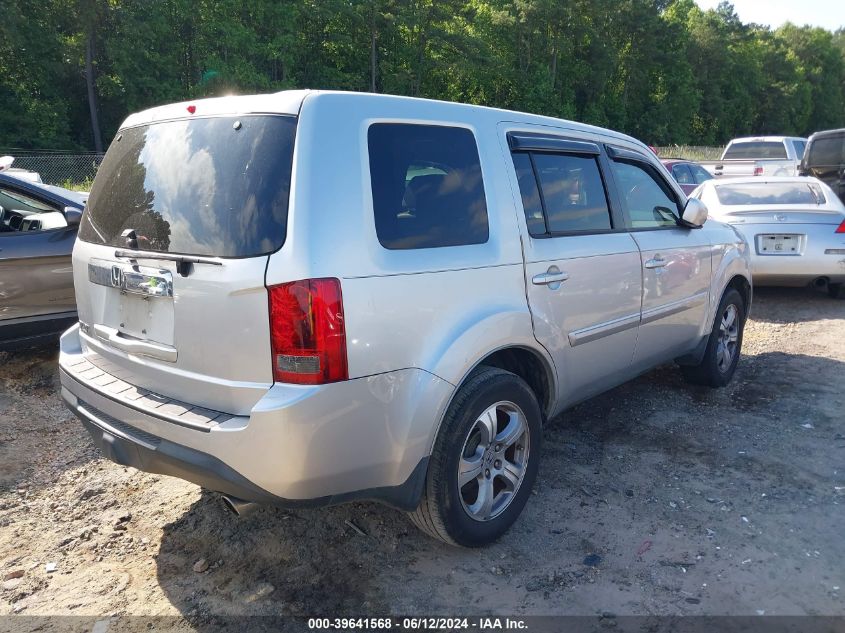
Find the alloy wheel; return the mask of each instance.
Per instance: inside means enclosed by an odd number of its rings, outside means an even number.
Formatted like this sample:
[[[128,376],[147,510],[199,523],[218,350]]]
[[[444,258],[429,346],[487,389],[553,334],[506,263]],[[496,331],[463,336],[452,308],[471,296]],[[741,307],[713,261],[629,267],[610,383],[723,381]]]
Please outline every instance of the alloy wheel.
[[[720,372],[725,373],[729,370],[737,352],[737,345],[739,333],[739,327],[738,308],[732,303],[727,305],[721,317],[719,336],[716,352],[716,359],[718,368]]]
[[[463,508],[471,518],[480,521],[488,521],[501,514],[513,501],[526,474],[529,455],[529,431],[524,412],[513,402],[502,401],[490,406],[476,420],[469,432],[463,446],[458,466],[458,490]]]

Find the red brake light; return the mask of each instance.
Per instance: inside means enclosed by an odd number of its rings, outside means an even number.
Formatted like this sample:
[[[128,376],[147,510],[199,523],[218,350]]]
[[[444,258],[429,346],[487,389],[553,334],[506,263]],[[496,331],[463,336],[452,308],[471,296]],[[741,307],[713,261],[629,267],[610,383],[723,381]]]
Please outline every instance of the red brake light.
[[[843,221],[838,227],[835,232],[835,233],[840,234],[845,233],[845,220],[843,220]]]
[[[753,175],[755,176],[759,176],[763,175],[764,171],[763,167],[761,166],[756,166],[754,169]]]
[[[196,106],[194,105],[189,105],[187,106],[187,110],[190,114],[194,114],[196,110]]]
[[[268,287],[273,368],[274,380],[281,382],[304,384],[324,384],[348,379],[345,326],[340,281],[333,278],[304,280]]]

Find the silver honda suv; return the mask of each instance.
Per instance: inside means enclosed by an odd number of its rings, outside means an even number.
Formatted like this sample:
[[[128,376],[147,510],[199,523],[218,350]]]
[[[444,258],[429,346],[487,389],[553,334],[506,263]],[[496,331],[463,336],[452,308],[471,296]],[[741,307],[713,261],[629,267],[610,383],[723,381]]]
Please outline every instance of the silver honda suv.
[[[62,336],[60,362],[63,397],[109,459],[141,470],[180,477],[222,494],[236,513],[264,504],[299,507],[373,498],[407,512],[420,528],[447,543],[482,546],[502,535],[520,514],[530,494],[541,456],[543,425],[567,408],[672,359],[690,381],[718,387],[729,382],[737,366],[751,295],[748,246],[732,227],[710,220],[701,201],[687,199],[647,146],[620,133],[557,119],[467,105],[370,94],[288,91],[270,95],[229,97],[163,106],[132,115],[122,124],[97,174],[72,256],[79,322]]]

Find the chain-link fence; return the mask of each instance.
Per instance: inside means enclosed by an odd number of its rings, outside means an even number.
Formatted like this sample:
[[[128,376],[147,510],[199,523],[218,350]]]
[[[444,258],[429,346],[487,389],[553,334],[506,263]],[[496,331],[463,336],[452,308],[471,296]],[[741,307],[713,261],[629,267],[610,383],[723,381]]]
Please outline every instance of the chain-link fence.
[[[6,152],[0,151],[0,155],[6,154],[14,157],[13,168],[19,168],[37,172],[44,183],[80,190],[90,189],[91,183],[103,158],[103,154],[95,153],[70,154],[66,153],[30,153]]]
[[[671,145],[669,146],[660,146],[654,148],[660,158],[681,158],[696,161],[720,160],[724,147],[718,147],[699,146],[679,145]]]

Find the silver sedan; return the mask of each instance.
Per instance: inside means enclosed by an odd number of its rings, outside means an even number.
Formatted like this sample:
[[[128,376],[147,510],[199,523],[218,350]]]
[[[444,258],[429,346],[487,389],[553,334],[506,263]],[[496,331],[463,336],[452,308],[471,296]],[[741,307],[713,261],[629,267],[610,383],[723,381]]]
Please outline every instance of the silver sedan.
[[[690,195],[705,202],[711,218],[731,224],[743,234],[751,248],[753,281],[755,285],[800,286],[811,284],[827,289],[831,296],[845,299],[845,206],[827,185],[812,177],[769,178],[751,177],[745,178],[710,180],[702,184]]]

